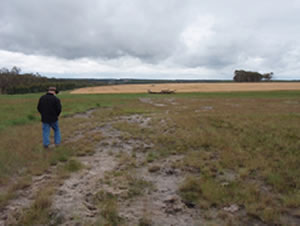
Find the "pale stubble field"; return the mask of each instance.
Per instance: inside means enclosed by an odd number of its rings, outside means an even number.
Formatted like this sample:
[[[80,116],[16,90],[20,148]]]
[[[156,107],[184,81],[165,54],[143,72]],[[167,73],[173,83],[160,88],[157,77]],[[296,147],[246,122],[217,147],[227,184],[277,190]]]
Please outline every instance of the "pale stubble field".
[[[156,84],[143,84],[117,85],[113,85],[94,87],[90,87],[78,89],[70,93],[75,94],[102,94],[125,93],[146,93],[150,90],[155,92],[159,92],[162,90],[173,90],[177,93],[203,92],[218,92],[251,91],[270,91],[293,90],[300,90],[300,82],[266,82],[264,83],[178,83]]]

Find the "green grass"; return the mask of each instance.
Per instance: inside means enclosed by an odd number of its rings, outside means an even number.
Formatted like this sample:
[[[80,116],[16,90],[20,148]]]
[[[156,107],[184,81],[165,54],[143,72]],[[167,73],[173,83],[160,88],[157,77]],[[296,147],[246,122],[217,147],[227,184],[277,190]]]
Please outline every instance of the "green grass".
[[[194,93],[167,95],[134,94],[94,95],[74,95],[63,93],[59,95],[63,106],[63,112],[60,122],[63,140],[73,139],[79,130],[84,136],[79,139],[65,144],[51,152],[47,153],[42,149],[41,126],[36,108],[37,101],[41,94],[7,96],[0,94],[0,186],[10,186],[11,182],[9,178],[13,176],[18,181],[14,188],[11,184],[8,194],[0,194],[0,207],[6,205],[9,199],[14,198],[13,191],[24,188],[30,184],[31,175],[39,175],[46,171],[50,166],[64,164],[64,171],[75,172],[81,168],[81,164],[71,158],[75,155],[79,156],[91,154],[102,138],[101,134],[92,131],[102,123],[114,120],[114,117],[138,114],[152,117],[149,128],[141,128],[138,124],[119,122],[113,125],[115,129],[127,132],[122,138],[124,141],[132,139],[142,140],[146,143],[150,143],[154,146],[146,150],[137,147],[135,151],[145,154],[145,164],[154,164],[161,159],[176,155],[182,156],[182,160],[174,163],[174,167],[180,169],[184,175],[188,175],[179,187],[178,192],[186,204],[205,212],[213,207],[221,210],[225,206],[236,204],[244,208],[248,217],[253,216],[268,224],[280,223],[286,225],[279,217],[288,214],[290,210],[300,208],[300,170],[300,108],[300,91],[270,92]],[[113,198],[106,197],[101,203],[105,203],[101,217],[111,225],[117,225],[122,221],[118,216],[118,202]],[[147,182],[127,177],[129,196],[134,198],[142,194],[151,187]],[[93,113],[95,121],[91,123],[88,118],[78,118],[66,117],[93,108],[99,109]],[[138,170],[134,159],[131,155],[119,157],[120,162],[129,165],[124,170]],[[139,101],[140,97],[151,98],[153,102],[165,103],[163,108]],[[47,201],[45,207],[32,207],[33,211],[42,214],[47,213]],[[22,222],[32,222],[31,211]],[[171,97],[177,105],[170,104]]]
[[[225,95],[221,98],[196,98],[196,94],[192,97],[183,99],[177,98],[178,106],[168,106],[168,115],[161,116],[165,123],[154,125],[151,140],[155,142],[156,156],[167,157],[176,154],[184,155],[183,161],[177,166],[184,171],[190,172],[191,176],[186,178],[179,190],[182,197],[188,204],[207,209],[213,207],[221,208],[234,203],[245,207],[249,213],[267,223],[278,223],[279,219],[278,215],[291,206],[300,208],[298,193],[300,186],[300,173],[297,169],[300,163],[300,103],[298,99],[285,97],[276,93],[276,97],[268,98],[264,97],[230,98]],[[212,106],[209,111],[200,109],[204,106]],[[291,196],[296,198],[291,202]],[[150,151],[149,155],[153,155]]]
[[[81,164],[82,163],[74,159],[70,159],[72,160],[69,160],[65,166],[65,169],[70,172],[76,172],[80,170],[81,168],[82,170],[83,165]]]
[[[40,93],[38,94],[12,95],[0,95],[0,131],[11,126],[29,124],[40,120],[40,116],[36,109],[39,97],[44,93]],[[62,117],[85,111],[92,108],[102,107],[125,106],[129,100],[132,100],[143,97],[150,97],[154,99],[158,99],[165,98],[165,95],[134,94],[106,94],[72,95],[67,92],[63,92],[57,96],[61,99],[63,108]],[[295,99],[300,97],[300,91],[273,91],[271,92],[235,92],[213,93],[180,93],[166,96],[169,98],[222,98],[220,99],[229,98],[282,98]],[[145,109],[138,109],[134,110],[133,106],[125,108],[121,109],[128,114],[133,113],[144,113]]]
[[[214,98],[273,98],[299,98],[300,92],[300,91],[256,91],[254,92],[251,91],[247,92],[226,92],[196,93],[183,93],[172,95],[175,96],[179,95],[182,97],[193,97]]]
[[[14,95],[0,95],[0,131],[8,127],[19,125],[23,125],[32,123],[36,122],[40,120],[40,116],[37,110],[37,104],[40,97],[42,93],[38,94]],[[122,104],[126,98],[126,96],[122,96],[118,97],[113,95],[72,95],[68,93],[64,93],[57,95],[61,100],[63,109],[62,118],[79,112],[83,112],[93,108],[102,107],[110,107],[117,104]]]

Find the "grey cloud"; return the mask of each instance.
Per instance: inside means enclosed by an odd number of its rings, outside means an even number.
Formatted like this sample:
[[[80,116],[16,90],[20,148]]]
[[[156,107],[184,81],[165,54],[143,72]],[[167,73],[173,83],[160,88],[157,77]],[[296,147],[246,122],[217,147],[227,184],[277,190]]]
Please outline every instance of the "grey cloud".
[[[185,25],[184,20],[184,4],[179,4],[179,1],[167,1],[159,5],[150,2],[132,1],[98,1],[94,0],[84,1],[37,1],[29,0],[25,2],[15,1],[5,1],[1,11],[2,16],[1,20],[11,28],[7,30],[1,30],[0,48],[8,50],[57,56],[70,59],[84,57],[94,57],[113,58],[125,55],[129,55],[147,60],[158,60],[164,58],[170,54],[175,47],[177,40],[176,38]]]
[[[0,50],[5,50],[31,54],[51,56],[72,60],[80,58],[88,58],[110,60],[125,57],[136,58],[143,62],[155,65],[173,65],[186,68],[204,68],[217,72],[232,69],[236,67],[247,67],[259,70],[297,71],[299,67],[300,56],[297,52],[300,48],[300,17],[299,13],[300,7],[299,0],[290,0],[288,4],[282,0],[248,1],[232,0],[226,1],[212,0],[208,1],[189,0],[185,1],[179,0],[150,1],[132,0],[30,0],[1,0],[0,15]],[[199,25],[195,24],[195,29],[203,27],[204,31],[208,32],[205,37],[195,41],[195,45],[188,46],[181,37],[185,31],[199,19]],[[262,59],[258,63],[254,59]],[[211,26],[206,27],[207,23],[211,23]],[[203,17],[205,22],[200,22]],[[191,37],[195,34],[191,33]]]

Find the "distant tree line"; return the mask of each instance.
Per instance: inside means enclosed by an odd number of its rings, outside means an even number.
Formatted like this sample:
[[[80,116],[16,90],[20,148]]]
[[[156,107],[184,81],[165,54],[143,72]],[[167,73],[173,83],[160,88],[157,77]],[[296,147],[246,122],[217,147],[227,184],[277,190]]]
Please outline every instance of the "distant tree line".
[[[73,79],[61,79],[49,78],[42,76],[38,73],[27,73],[21,74],[21,69],[15,66],[10,69],[4,68],[0,68],[0,94],[20,94],[41,92],[45,92],[49,86],[56,86],[58,90],[62,91],[63,90],[68,90],[88,86],[99,85],[103,85],[104,83],[99,81],[95,82],[90,80],[78,79],[79,80]]]
[[[240,70],[235,70],[234,74],[234,78],[233,78],[235,82],[259,82],[263,80],[268,81],[270,81],[271,80],[273,76],[273,72],[262,74],[261,74],[257,72],[248,71]]]

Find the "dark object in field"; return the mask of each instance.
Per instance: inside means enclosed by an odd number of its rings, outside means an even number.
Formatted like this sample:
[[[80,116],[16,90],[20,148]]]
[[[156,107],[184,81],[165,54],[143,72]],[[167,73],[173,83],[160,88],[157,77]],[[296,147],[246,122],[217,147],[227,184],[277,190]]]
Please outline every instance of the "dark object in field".
[[[196,205],[192,202],[186,201],[188,200],[182,200],[185,205],[189,208],[195,208]]]
[[[248,71],[240,70],[235,70],[234,72],[234,76],[233,80],[236,82],[259,82],[263,79],[266,81],[270,81],[273,77],[273,72],[262,74],[261,74],[257,72]]]
[[[149,90],[148,91],[149,94],[171,94],[175,93],[176,90],[172,90],[166,89],[168,90],[162,90],[158,92],[153,91]]]

